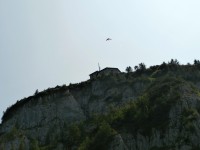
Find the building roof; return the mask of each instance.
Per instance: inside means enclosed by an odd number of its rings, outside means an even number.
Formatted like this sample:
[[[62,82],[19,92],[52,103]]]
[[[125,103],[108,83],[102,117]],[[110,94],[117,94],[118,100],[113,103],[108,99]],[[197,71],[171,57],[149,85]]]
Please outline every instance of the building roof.
[[[109,69],[107,70],[111,69],[115,69],[121,72],[118,68],[107,67],[99,71],[99,72]]]
[[[100,71],[96,71],[92,73],[91,72],[90,76],[94,74],[96,74]]]
[[[90,74],[90,76],[94,74],[100,73],[101,72],[105,70],[114,69],[120,71],[118,72],[122,72],[117,68],[107,67],[99,71],[96,71]]]

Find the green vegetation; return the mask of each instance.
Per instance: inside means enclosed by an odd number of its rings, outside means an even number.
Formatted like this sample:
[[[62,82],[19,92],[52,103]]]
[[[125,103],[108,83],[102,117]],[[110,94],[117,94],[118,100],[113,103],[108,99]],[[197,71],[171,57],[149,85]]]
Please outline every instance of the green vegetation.
[[[37,89],[34,94],[35,95],[37,95],[39,93],[38,90],[39,89]]]
[[[83,135],[80,135],[84,133],[81,133],[80,127],[76,124],[72,124],[68,129],[69,132],[66,140],[67,144],[67,147],[72,147],[70,146],[77,145],[79,143],[80,143],[81,140]]]
[[[70,149],[75,146],[77,149],[82,150],[99,150],[106,149],[107,145],[111,142],[115,134],[116,136],[116,131],[104,120],[103,122],[99,122],[99,117],[95,116],[97,117],[92,119],[92,120],[84,122],[77,124],[73,124],[65,128],[62,135],[61,140],[62,144],[63,142],[67,148]],[[89,131],[88,128],[91,128]]]
[[[118,76],[102,76],[96,80],[91,80],[77,84],[71,84],[68,86],[59,86],[39,92],[36,90],[35,95],[19,101],[15,104],[7,109],[2,119],[3,122],[7,120],[15,114],[16,110],[29,101],[37,102],[37,98],[39,97],[58,92],[62,93],[64,91],[70,90],[71,93],[83,90],[88,91],[90,98],[88,103],[102,100],[102,95],[95,95],[93,92],[89,93],[92,88],[93,84],[100,84],[100,85],[105,93],[112,93],[112,94],[103,99],[106,103],[108,108],[111,106],[109,112],[104,114],[89,114],[86,121],[77,123],[69,124],[66,123],[53,126],[49,130],[48,136],[46,140],[46,145],[40,145],[37,139],[31,139],[30,146],[30,150],[44,150],[55,149],[58,143],[63,143],[67,149],[90,150],[98,150],[107,149],[110,143],[117,134],[124,133],[129,133],[136,137],[138,133],[148,138],[151,137],[153,131],[158,130],[162,138],[169,128],[170,122],[169,114],[172,107],[183,100],[181,96],[184,89],[188,90],[187,96],[193,95],[197,100],[200,95],[200,91],[195,85],[197,81],[200,82],[200,61],[195,60],[193,65],[189,64],[181,66],[177,59],[173,59],[167,63],[164,62],[160,65],[152,66],[146,69],[146,65],[142,63],[135,67],[135,72],[132,72],[132,68],[130,66],[126,68],[126,73],[122,73]],[[196,127],[194,124],[200,117],[199,111],[200,103],[195,107],[189,106],[186,108],[181,108],[180,117],[181,128],[180,132],[183,130],[189,133],[195,133]],[[0,143],[6,141],[11,141],[18,137],[22,137],[22,132],[15,126],[10,132],[2,135]],[[127,87],[130,87],[134,96],[127,100],[131,101],[119,106],[118,107],[117,102],[124,98],[125,92]],[[180,144],[189,143],[190,140],[188,136],[183,137],[179,132],[174,143]],[[175,149],[175,144],[158,147],[151,147],[151,150],[160,150]],[[24,149],[25,145],[23,140],[20,143],[19,149]],[[111,87],[121,90],[122,92],[112,92]],[[58,132],[57,128],[61,128],[62,132]],[[198,149],[199,148],[194,146],[193,149]]]
[[[128,73],[133,72],[133,69],[129,66],[128,66],[125,71]]]
[[[175,146],[165,146],[157,147],[153,146],[155,147],[150,148],[150,150],[175,150]]]
[[[40,150],[39,145],[37,140],[33,139],[32,138],[30,145],[30,150]]]
[[[23,135],[21,131],[15,127],[13,127],[10,132],[7,133],[2,136],[1,135],[0,143],[6,141],[11,141],[15,139],[17,137],[22,137]]]
[[[135,71],[136,72],[132,72],[132,70],[131,66],[127,66],[128,70],[126,69],[128,73],[129,73],[128,78],[137,78],[141,76],[143,76],[157,78],[167,74],[169,75],[172,74],[173,76],[177,76],[182,78],[188,81],[190,81],[194,83],[198,81],[200,81],[200,61],[195,59],[193,65],[189,64],[185,65],[180,65],[180,64],[177,59],[172,59],[167,63],[164,62],[160,65],[151,66],[148,68],[145,67],[147,66],[143,63],[138,64],[140,65],[134,67]],[[34,95],[27,98],[22,99],[18,101],[13,105],[7,108],[2,118],[2,122],[6,121],[7,120],[15,114],[16,110],[28,102],[31,101],[37,102],[37,98],[63,91],[70,90],[79,90],[84,88],[87,86],[91,85],[92,80],[87,81],[76,84],[69,84],[69,86],[64,85],[62,86],[57,86],[54,88],[49,88],[46,90],[40,92],[36,91]],[[98,80],[104,80],[107,78],[111,78],[107,76],[103,76]],[[108,86],[113,84],[109,84],[109,80],[108,82]]]
[[[169,112],[172,106],[178,102],[180,98],[180,94],[179,89],[185,82],[178,78],[168,77],[168,76],[163,78],[152,81],[152,83],[142,96],[141,96],[136,100],[127,104],[122,107],[116,108],[112,108],[109,114],[105,115],[95,115],[91,118],[85,122],[78,125],[74,125],[69,128],[69,133],[70,131],[69,137],[72,138],[66,141],[72,141],[67,146],[79,145],[79,150],[92,149],[106,149],[105,145],[108,146],[113,137],[117,134],[123,131],[126,131],[135,135],[136,132],[140,132],[142,134],[149,137],[153,129],[160,130],[164,134],[166,129],[169,124]],[[92,129],[86,132],[85,128],[90,128]]]
[[[116,136],[117,132],[113,129],[111,127],[108,123],[104,122],[102,122],[93,136],[87,137],[85,139],[80,145],[78,149],[81,150],[105,150],[107,149],[109,144],[112,140],[115,134]]]
[[[25,150],[25,145],[23,140],[20,141],[19,150]]]
[[[138,132],[138,131],[145,135],[149,135],[151,132],[153,128],[160,130],[164,130],[168,124],[169,120],[169,113],[170,109],[180,98],[180,96],[178,90],[179,86],[183,82],[178,79],[174,78],[165,78],[154,82],[149,88],[144,95],[143,95],[137,100],[125,107],[119,110],[112,114],[110,118],[107,120],[113,120],[113,125],[119,125],[117,128],[125,127],[128,131],[134,132]],[[116,116],[113,115],[116,114]]]
[[[64,93],[64,91],[72,90],[73,89],[77,89],[75,90],[80,89],[86,87],[88,85],[90,85],[91,81],[87,80],[89,81],[82,82],[77,84],[71,84],[68,86],[65,85],[65,84],[61,86],[57,86],[53,88],[49,88],[41,92],[38,92],[38,90],[36,90],[33,96],[29,96],[28,98],[24,98],[20,100],[17,100],[17,102],[11,106],[7,108],[5,112],[4,112],[2,117],[1,120],[2,118],[2,123],[9,119],[10,118],[15,114],[18,109],[24,105],[29,102],[36,103],[38,102],[38,98],[46,96],[52,95],[56,93]]]
[[[195,131],[195,128],[193,123],[200,117],[199,112],[194,108],[187,108],[187,109],[185,108],[182,113],[182,117],[181,120],[183,125],[186,129],[187,130],[192,133],[196,132]]]

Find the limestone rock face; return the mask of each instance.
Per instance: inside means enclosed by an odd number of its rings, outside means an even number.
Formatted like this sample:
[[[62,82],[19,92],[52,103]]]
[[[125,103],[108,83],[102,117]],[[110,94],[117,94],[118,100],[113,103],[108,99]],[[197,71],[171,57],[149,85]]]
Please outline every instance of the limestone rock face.
[[[173,150],[189,150],[200,149],[200,92],[198,88],[198,84],[193,84],[184,80],[179,81],[178,79],[167,78],[164,80],[159,77],[151,78],[153,77],[148,75],[142,76],[138,76],[123,73],[110,76],[102,76],[94,80],[89,80],[83,83],[66,86],[58,87],[46,90],[28,98],[19,101],[8,109],[4,115],[2,124],[0,126],[0,150],[28,150],[47,149],[66,150],[70,149],[74,150],[95,149],[101,149],[101,146],[109,150]],[[94,147],[99,144],[99,147]]]
[[[179,91],[181,94],[176,104],[172,105],[172,106],[169,111],[168,117],[168,124],[169,125],[165,126],[164,130],[161,130],[157,128],[153,128],[150,135],[146,135],[143,133],[139,131],[134,134],[123,131],[119,136],[123,139],[123,142],[118,142],[118,144],[122,143],[127,146],[126,147],[127,149],[134,150],[140,150],[165,149],[169,150],[173,149],[178,150],[188,150],[199,149],[200,147],[200,142],[198,141],[200,137],[200,117],[199,113],[200,109],[200,99],[199,94],[192,89],[191,86],[187,85],[183,84],[185,85],[181,85]],[[121,146],[118,146],[118,148],[109,148],[112,149],[117,149]]]
[[[110,144],[110,145],[109,149],[112,150],[128,150],[128,149],[123,140],[121,136],[122,135],[116,135],[113,140]]]
[[[1,125],[0,132],[3,133],[7,133],[12,132],[13,129],[17,128],[23,131],[29,138],[33,138],[37,137],[37,138],[41,143],[45,143],[48,134],[53,127],[57,126],[57,127],[62,127],[65,122],[69,124],[73,122],[81,120],[85,120],[85,117],[83,112],[79,104],[70,93],[63,93],[61,94],[57,94],[49,96],[38,98],[36,104],[34,99],[17,110],[13,116],[8,120]],[[57,132],[61,132],[58,128]],[[12,145],[16,145],[18,144],[14,144]]]
[[[138,95],[134,88],[134,82],[127,87],[126,82],[130,82],[125,79],[124,75],[120,75],[112,78],[107,77],[92,81],[87,81],[85,86],[81,88],[81,84],[71,88],[66,87],[66,89],[60,91],[59,88],[52,89],[51,93],[40,96],[34,96],[30,98],[25,99],[26,102],[19,107],[15,109],[13,107],[9,108],[12,115],[9,115],[9,119],[7,119],[1,124],[0,128],[0,132],[3,136],[1,137],[7,142],[0,142],[2,147],[7,147],[6,150],[13,146],[16,148],[20,146],[20,142],[16,142],[16,140],[23,141],[23,145],[27,143],[30,145],[30,139],[36,139],[39,141],[39,145],[44,145],[49,139],[49,134],[53,133],[52,139],[57,135],[62,133],[63,127],[71,124],[77,122],[83,121],[90,117],[94,114],[106,114],[110,107],[119,106],[126,102],[127,98],[131,100]],[[18,134],[22,134],[29,140],[26,142],[18,136],[11,138],[8,143],[5,135],[8,133],[12,133],[12,131],[18,129]],[[57,91],[55,92],[52,91],[57,89]],[[127,94],[122,94],[125,92]]]

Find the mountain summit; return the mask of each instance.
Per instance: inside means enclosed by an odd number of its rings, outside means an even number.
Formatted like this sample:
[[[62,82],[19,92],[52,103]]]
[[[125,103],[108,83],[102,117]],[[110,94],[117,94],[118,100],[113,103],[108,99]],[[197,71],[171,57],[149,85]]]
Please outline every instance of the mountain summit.
[[[90,80],[76,84],[65,85],[47,89],[41,92],[37,92],[32,96],[18,101],[13,105],[7,108],[2,118],[2,122],[0,126],[0,150],[107,150],[195,150],[200,149],[200,64],[198,60],[193,64],[180,65],[176,60],[147,68],[143,63],[135,67],[134,73],[130,67],[126,73],[121,72],[116,68],[107,68],[90,75]]]

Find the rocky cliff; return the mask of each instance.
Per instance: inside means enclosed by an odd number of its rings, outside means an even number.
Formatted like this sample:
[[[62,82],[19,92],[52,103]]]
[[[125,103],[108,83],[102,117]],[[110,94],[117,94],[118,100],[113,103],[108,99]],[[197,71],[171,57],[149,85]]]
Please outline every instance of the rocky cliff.
[[[0,149],[3,150],[35,150],[39,149],[43,150],[51,149],[66,150],[70,149],[89,150],[102,150],[106,149],[111,150],[165,150],[170,149],[191,150],[200,149],[200,143],[198,139],[200,138],[200,90],[199,92],[200,71],[199,66],[183,65],[166,65],[154,66],[144,70],[138,70],[132,73],[122,73],[111,75],[102,76],[94,80],[90,80],[77,84],[71,84],[68,86],[59,86],[51,88],[19,101],[15,104],[7,109],[2,119],[2,123],[0,126]]]

